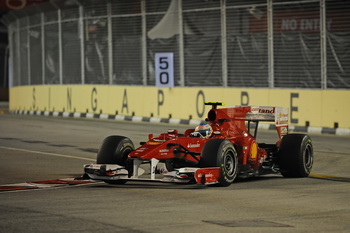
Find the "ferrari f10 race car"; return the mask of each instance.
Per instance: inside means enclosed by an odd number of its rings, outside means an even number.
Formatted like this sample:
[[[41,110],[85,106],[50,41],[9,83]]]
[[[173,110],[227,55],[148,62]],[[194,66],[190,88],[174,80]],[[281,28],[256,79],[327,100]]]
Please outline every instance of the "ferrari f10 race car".
[[[200,125],[194,129],[189,129],[180,134],[178,130],[172,129],[155,137],[153,134],[149,134],[147,142],[140,142],[141,146],[135,149],[134,145],[129,138],[122,136],[110,136],[105,139],[98,152],[96,164],[84,165],[84,175],[94,180],[101,180],[111,184],[123,184],[129,181],[150,181],[205,184],[210,185],[229,186],[237,176],[244,177],[260,176],[266,174],[279,173],[286,177],[307,177],[310,173],[313,163],[313,148],[310,136],[303,134],[288,134],[288,109],[281,107],[240,106],[217,109],[222,103],[205,103],[212,106],[205,123]],[[256,142],[258,127],[260,121],[275,122],[278,138],[277,142],[272,144]],[[145,166],[149,168],[149,172],[145,173]]]

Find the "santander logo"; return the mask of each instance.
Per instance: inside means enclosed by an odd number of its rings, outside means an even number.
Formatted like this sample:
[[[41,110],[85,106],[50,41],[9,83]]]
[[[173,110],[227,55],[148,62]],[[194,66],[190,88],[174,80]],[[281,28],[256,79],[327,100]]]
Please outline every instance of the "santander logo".
[[[269,108],[271,109],[264,108],[266,109],[260,108],[259,111],[259,113],[269,113],[274,114],[275,112],[275,108]]]
[[[200,144],[199,143],[193,144],[189,143],[187,146],[187,148],[196,148],[200,147]]]

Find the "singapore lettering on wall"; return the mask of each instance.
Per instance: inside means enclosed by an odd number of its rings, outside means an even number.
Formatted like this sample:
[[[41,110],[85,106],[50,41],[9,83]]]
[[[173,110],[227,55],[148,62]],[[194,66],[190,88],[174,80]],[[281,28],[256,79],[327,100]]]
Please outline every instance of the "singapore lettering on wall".
[[[196,118],[202,119],[206,112],[205,104],[204,104],[207,100],[204,90],[199,89],[196,94],[194,99],[195,103],[195,114]],[[295,113],[299,112],[299,108],[296,102],[299,97],[299,92],[291,92],[289,97],[290,121],[293,124],[299,124],[299,119],[295,117]],[[63,107],[62,111],[58,106],[53,106],[53,110],[56,108],[57,111],[75,112],[76,109],[73,100],[73,87],[67,87],[66,92],[66,106],[61,106]],[[162,116],[162,108],[169,105],[171,101],[167,101],[166,94],[163,89],[157,89],[156,93],[157,97],[156,107],[158,116]],[[123,88],[119,101],[116,101],[116,107],[119,106],[121,114],[129,114],[130,107],[129,105],[127,88]],[[89,113],[89,109],[95,112],[98,110],[99,104],[98,88],[92,86],[90,93],[90,107],[85,111]],[[32,89],[32,93],[31,110],[37,110],[43,106],[38,106],[38,97],[38,93],[42,98],[42,94],[34,87]],[[239,102],[241,106],[250,106],[250,97],[248,91],[241,91],[239,100],[233,102]],[[48,95],[47,102],[48,100],[48,110],[51,110],[51,89],[49,88],[47,93]],[[134,113],[135,109],[134,110],[131,105],[132,112]],[[117,109],[116,114],[120,112]],[[102,114],[102,109],[100,111]]]

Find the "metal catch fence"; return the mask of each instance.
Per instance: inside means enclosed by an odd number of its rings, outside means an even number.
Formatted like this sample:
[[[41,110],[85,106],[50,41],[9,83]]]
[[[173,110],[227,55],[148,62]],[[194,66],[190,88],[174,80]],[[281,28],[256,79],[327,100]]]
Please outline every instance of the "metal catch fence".
[[[304,0],[296,1],[266,0],[236,1],[224,0],[211,1],[203,0],[98,0],[81,1],[77,0],[52,0],[45,3],[34,5],[22,10],[11,12],[1,19],[8,26],[10,47],[10,85],[83,84],[138,85],[150,86],[156,84],[156,53],[173,53],[174,86],[212,86],[235,87],[274,88],[350,89],[350,1],[338,0]]]

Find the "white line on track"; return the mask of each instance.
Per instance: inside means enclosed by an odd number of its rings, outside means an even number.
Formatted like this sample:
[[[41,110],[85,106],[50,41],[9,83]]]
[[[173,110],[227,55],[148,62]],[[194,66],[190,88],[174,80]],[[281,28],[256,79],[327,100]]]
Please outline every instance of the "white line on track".
[[[58,157],[74,159],[77,159],[91,161],[95,161],[95,159],[84,158],[82,157],[67,155],[54,153],[46,152],[36,151],[23,149],[8,147],[0,146],[0,148],[10,150],[20,151],[25,152],[38,154],[54,156]]]

